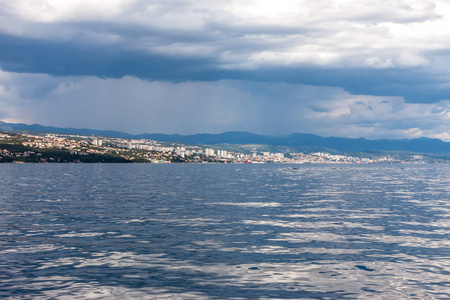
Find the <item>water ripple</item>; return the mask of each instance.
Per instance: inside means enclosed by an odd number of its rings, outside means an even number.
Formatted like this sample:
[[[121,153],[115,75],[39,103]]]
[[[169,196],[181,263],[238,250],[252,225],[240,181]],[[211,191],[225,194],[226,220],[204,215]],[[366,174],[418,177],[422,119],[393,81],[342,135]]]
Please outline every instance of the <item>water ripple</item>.
[[[343,166],[311,165],[292,166],[283,165],[24,165],[4,165],[0,170],[3,186],[0,197],[0,298],[17,299],[340,299],[450,299],[450,167],[446,165],[347,165]]]

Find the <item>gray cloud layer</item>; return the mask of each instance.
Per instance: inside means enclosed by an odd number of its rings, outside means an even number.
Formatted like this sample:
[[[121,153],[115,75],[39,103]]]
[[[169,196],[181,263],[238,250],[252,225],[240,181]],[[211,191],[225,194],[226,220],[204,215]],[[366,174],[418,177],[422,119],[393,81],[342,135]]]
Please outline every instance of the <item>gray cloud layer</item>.
[[[240,79],[340,86],[353,93],[403,96],[411,102],[432,102],[448,98],[449,88],[441,84],[448,82],[448,75],[434,70],[433,60],[447,55],[441,51],[448,49],[449,35],[430,31],[449,24],[448,6],[442,1],[413,0],[391,1],[289,1],[275,4],[271,1],[251,1],[246,5],[238,2],[192,1],[115,1],[98,3],[94,1],[49,1],[23,0],[19,1],[3,1],[1,17],[0,36],[0,67],[6,71],[45,73],[61,76],[84,75],[119,78],[128,75],[154,80],[176,81]]]
[[[73,77],[57,78],[46,75],[9,73],[3,72],[0,77],[2,103],[3,120],[20,121],[22,117],[31,122],[66,127],[82,127],[120,130],[133,133],[156,132],[188,134],[202,132],[218,133],[229,130],[244,130],[257,133],[272,134],[282,134],[296,132],[310,132],[326,136],[338,136],[382,138],[395,138],[428,136],[448,140],[450,135],[446,134],[450,128],[450,100],[431,104],[420,104],[406,103],[402,98],[358,95],[352,95],[340,88],[280,83],[267,84],[259,82],[227,80],[211,82],[188,82],[178,83],[155,81],[151,82],[128,76],[120,79],[102,79],[95,77]]]
[[[424,135],[445,137],[449,129],[446,104],[450,96],[450,72],[447,67],[450,51],[450,4],[443,0],[404,0],[394,1],[364,0],[286,0],[279,2],[265,0],[253,1],[203,1],[81,0],[73,1],[51,0],[0,0],[0,67],[3,71],[0,95],[1,118],[27,122],[33,120],[52,125],[105,127],[112,126],[119,130],[186,133],[231,130],[246,130],[263,133],[313,132],[326,135],[378,137],[386,136],[401,137]],[[25,104],[30,108],[39,98],[34,111],[19,106]],[[71,112],[61,114],[58,110]]]

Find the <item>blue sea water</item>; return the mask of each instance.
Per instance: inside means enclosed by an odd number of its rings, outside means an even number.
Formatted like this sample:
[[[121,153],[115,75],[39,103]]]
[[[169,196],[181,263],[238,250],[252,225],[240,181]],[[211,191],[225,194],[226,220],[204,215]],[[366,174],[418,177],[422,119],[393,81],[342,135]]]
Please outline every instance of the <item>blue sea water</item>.
[[[1,164],[0,169],[0,298],[13,299],[450,299],[450,165],[263,165],[173,164],[167,165],[137,164]]]

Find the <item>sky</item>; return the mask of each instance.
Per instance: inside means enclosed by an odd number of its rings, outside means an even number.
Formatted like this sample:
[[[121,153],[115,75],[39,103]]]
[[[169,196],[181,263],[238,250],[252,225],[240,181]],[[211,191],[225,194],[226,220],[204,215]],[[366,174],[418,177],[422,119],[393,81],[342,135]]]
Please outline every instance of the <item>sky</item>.
[[[173,133],[186,134],[243,131],[271,135],[282,135],[297,132],[331,136],[374,139],[383,138],[393,139],[427,137],[450,141],[450,2],[446,0],[237,0],[165,0],[157,1],[129,0],[0,0],[0,120],[13,123],[41,124],[50,126],[116,130],[132,133]]]

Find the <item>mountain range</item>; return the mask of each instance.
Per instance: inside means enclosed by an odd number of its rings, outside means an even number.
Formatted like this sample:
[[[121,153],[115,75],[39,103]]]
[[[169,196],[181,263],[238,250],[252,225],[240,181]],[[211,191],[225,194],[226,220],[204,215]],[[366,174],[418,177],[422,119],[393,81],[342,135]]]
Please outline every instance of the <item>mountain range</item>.
[[[15,132],[34,132],[88,135],[135,139],[148,139],[166,142],[175,142],[189,144],[200,144],[207,145],[230,144],[243,145],[250,144],[297,147],[311,147],[329,149],[333,149],[339,152],[394,151],[404,151],[422,153],[450,155],[450,143],[437,139],[424,138],[412,139],[399,139],[395,140],[385,139],[370,140],[362,138],[357,139],[336,137],[322,137],[314,134],[296,133],[288,135],[273,136],[253,134],[253,133],[238,131],[233,131],[216,134],[198,134],[190,135],[146,133],[142,134],[134,135],[118,131],[53,127],[36,124],[31,125],[7,123],[0,121],[0,131]]]

